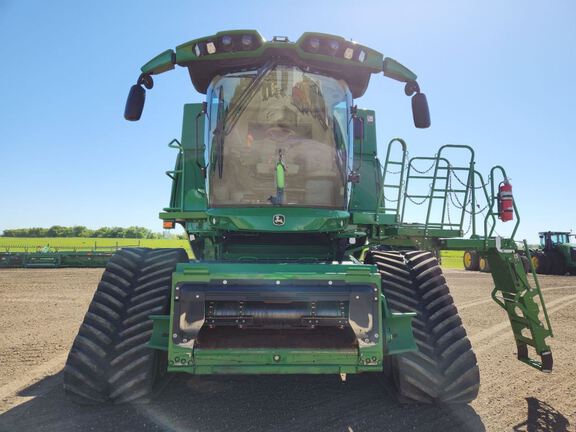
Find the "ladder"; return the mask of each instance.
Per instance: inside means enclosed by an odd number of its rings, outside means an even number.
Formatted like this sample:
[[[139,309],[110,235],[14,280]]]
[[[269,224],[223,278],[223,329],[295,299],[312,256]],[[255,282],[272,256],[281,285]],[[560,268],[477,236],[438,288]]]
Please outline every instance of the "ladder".
[[[517,356],[519,360],[543,372],[551,372],[553,364],[552,352],[546,342],[546,338],[553,335],[551,326],[536,274],[532,264],[529,250],[526,241],[524,241],[525,252],[530,263],[534,286],[530,285],[521,260],[516,251],[500,249],[498,240],[496,247],[488,249],[487,256],[495,286],[492,292],[492,299],[506,311],[509,318],[517,348]],[[529,347],[534,349],[540,360],[530,358]],[[540,308],[541,308],[545,323],[540,319]]]

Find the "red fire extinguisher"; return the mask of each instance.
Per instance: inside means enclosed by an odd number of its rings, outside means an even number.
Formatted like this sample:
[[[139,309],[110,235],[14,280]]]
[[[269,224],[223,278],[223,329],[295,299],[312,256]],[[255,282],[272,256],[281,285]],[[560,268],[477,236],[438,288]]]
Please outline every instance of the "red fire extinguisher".
[[[513,219],[513,200],[512,187],[507,178],[499,184],[499,190],[497,198],[498,200],[498,217],[504,222],[509,221]]]

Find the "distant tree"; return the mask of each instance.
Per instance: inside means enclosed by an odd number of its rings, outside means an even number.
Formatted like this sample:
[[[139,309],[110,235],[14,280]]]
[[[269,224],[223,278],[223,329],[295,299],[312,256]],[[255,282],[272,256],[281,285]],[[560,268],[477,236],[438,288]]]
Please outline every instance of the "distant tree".
[[[46,235],[48,237],[66,237],[67,231],[68,231],[66,227],[56,225],[51,227],[47,230]]]
[[[73,237],[90,237],[93,233],[93,231],[88,229],[84,226],[74,226],[70,228],[70,236]]]
[[[101,227],[94,231],[92,237],[101,238],[105,238],[110,237],[110,228],[108,227]]]
[[[25,228],[7,229],[3,231],[1,236],[6,237],[62,237],[107,238],[121,238],[158,239],[163,238],[163,234],[153,232],[145,227],[133,226],[127,228],[121,227],[102,227],[95,230],[88,229],[84,226],[76,226],[68,227],[55,225],[49,228],[34,227],[30,228]]]
[[[137,238],[141,239],[146,238],[152,233],[149,229],[143,227],[133,226],[132,226],[125,229],[125,237],[128,238]]]

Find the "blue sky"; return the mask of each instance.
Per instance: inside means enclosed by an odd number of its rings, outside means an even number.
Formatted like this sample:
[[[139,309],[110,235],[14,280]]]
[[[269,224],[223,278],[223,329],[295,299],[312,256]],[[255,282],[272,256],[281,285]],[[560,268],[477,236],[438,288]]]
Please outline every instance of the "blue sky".
[[[122,120],[125,98],[143,63],[162,51],[189,40],[225,29],[254,28],[267,38],[284,34],[294,41],[304,31],[321,31],[354,39],[404,63],[418,74],[420,85],[429,98],[433,126],[427,130],[413,129],[409,101],[399,83],[374,74],[367,95],[357,101],[359,106],[376,109],[381,153],[387,140],[398,135],[407,139],[411,155],[432,155],[443,143],[464,143],[475,147],[479,169],[485,172],[494,164],[506,166],[523,220],[518,237],[534,240],[539,229],[576,230],[574,188],[576,72],[576,4],[572,1],[376,1],[354,2],[334,1],[155,2],[141,1],[43,2],[0,0],[0,208],[0,230],[19,227],[79,224],[94,228],[106,225],[142,225],[158,231],[162,228],[156,214],[168,203],[170,183],[163,171],[173,168],[175,153],[165,145],[180,134],[183,103],[202,101],[191,85],[186,70],[181,68],[158,77],[153,91],[149,92],[142,121],[133,123]]]

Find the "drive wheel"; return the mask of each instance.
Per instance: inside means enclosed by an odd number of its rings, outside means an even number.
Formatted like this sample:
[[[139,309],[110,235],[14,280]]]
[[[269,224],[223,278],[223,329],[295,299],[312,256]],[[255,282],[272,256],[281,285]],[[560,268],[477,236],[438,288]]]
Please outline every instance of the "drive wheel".
[[[468,250],[464,252],[463,257],[463,263],[465,270],[473,271],[477,271],[479,267],[479,260],[478,256],[477,251],[473,250]]]
[[[550,273],[554,275],[566,275],[566,266],[563,255],[557,250],[553,250],[546,254],[550,259],[551,263],[550,268]]]
[[[489,263],[486,257],[480,257],[479,260],[479,270],[482,272],[487,273],[491,272]]]
[[[541,251],[536,251],[532,256],[532,263],[535,269],[538,274],[549,274],[550,270],[551,264],[549,257],[545,253]]]
[[[413,319],[413,332],[419,351],[386,357],[385,372],[391,376],[397,391],[400,401],[411,403],[468,403],[476,398],[479,388],[479,371],[476,358],[436,258],[431,253],[419,251],[402,252],[387,252],[373,251],[366,261],[376,264],[381,275],[383,292],[392,311],[397,312],[417,312],[417,316]]]
[[[152,322],[148,316],[155,314],[165,314],[169,312],[170,295],[172,274],[177,263],[189,261],[184,249],[159,249],[129,248],[118,251],[110,258],[69,354],[64,370],[63,380],[65,392],[76,401],[85,404],[109,402],[120,403],[146,398],[152,393],[166,363],[166,353],[146,347],[152,331]]]

